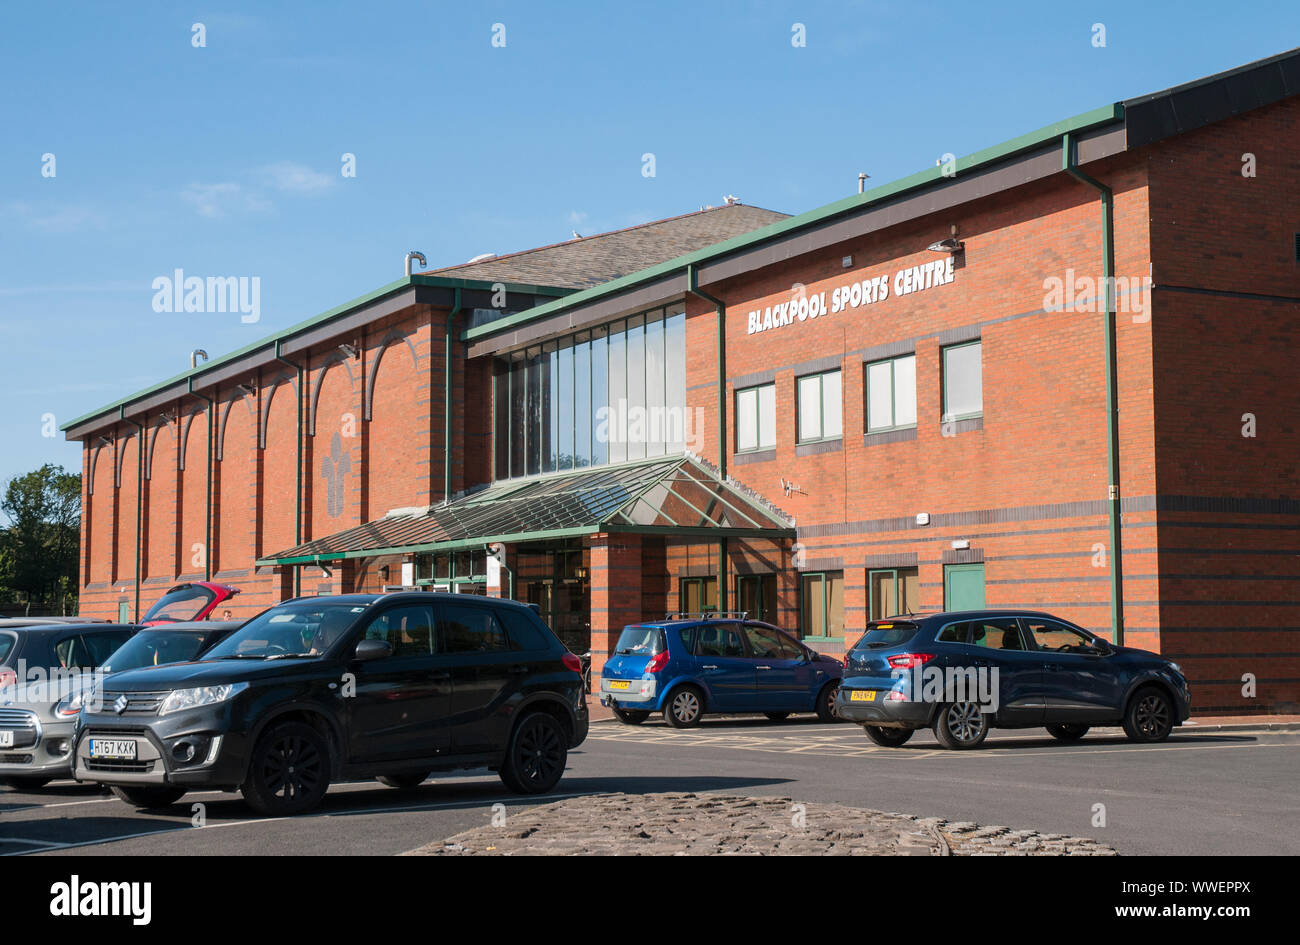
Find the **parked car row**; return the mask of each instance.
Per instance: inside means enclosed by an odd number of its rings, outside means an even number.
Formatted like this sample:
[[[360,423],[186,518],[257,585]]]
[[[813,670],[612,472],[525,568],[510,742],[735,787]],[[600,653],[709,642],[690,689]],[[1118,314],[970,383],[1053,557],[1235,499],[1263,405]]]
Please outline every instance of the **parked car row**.
[[[274,816],[301,813],[318,805],[332,782],[372,778],[399,789],[417,786],[433,772],[478,768],[494,769],[512,792],[531,794],[549,792],[564,774],[568,751],[586,739],[589,721],[579,658],[570,653],[528,604],[453,594],[398,593],[299,598],[271,608],[243,624],[161,622],[152,627],[44,628],[14,633],[9,654],[0,647],[0,666],[23,652],[55,667],[80,666],[84,684],[50,704],[13,703],[0,709],[0,728],[9,744],[0,750],[0,778],[27,788],[60,776],[107,785],[124,801],[147,808],[168,806],[192,789],[240,791],[254,810]]]
[[[639,724],[658,711],[673,728],[693,728],[707,714],[760,712],[777,721],[794,712],[815,712],[822,721],[841,720],[859,723],[873,742],[886,747],[902,746],[916,730],[930,728],[944,747],[964,750],[980,745],[992,728],[1044,727],[1060,741],[1077,741],[1094,725],[1122,725],[1130,740],[1158,742],[1189,717],[1191,696],[1179,665],[1149,651],[1113,645],[1088,631],[1046,613],[1016,610],[982,610],[900,616],[872,622],[839,664],[772,626],[734,613],[680,617],[627,626],[601,675],[601,700],[625,724]]]
[[[177,619],[188,611],[210,614],[221,596],[186,585],[170,590],[148,626],[103,624],[0,626],[0,780],[30,789],[58,777],[103,784],[129,803],[148,808],[168,806],[192,789],[239,791],[256,811],[280,817],[317,807],[332,782],[373,778],[395,788],[413,788],[434,772],[487,767],[515,793],[544,794],[560,782],[570,750],[584,742],[589,726],[582,664],[542,621],[534,607],[507,600],[440,593],[357,594],[299,598],[275,606],[244,623]],[[948,748],[974,748],[992,728],[1046,727],[1058,740],[1076,741],[1092,726],[1118,724],[1136,741],[1161,741],[1190,715],[1190,694],[1179,666],[1151,652],[1111,644],[1052,615],[1029,611],[978,611],[898,616],[873,622],[840,662],[766,623],[738,614],[681,615],[627,626],[601,672],[600,698],[624,724],[640,724],[658,711],[672,728],[693,728],[709,713],[761,713],[774,720],[811,712],[822,721],[855,721],[880,746],[897,747],[926,727]],[[34,671],[52,678],[72,672],[66,688],[34,696],[17,676]]]

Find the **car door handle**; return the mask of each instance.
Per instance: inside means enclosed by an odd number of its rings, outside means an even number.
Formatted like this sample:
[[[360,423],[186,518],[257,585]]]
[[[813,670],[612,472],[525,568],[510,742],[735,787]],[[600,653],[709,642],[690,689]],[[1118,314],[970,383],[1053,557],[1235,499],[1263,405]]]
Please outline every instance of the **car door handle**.
[[[1064,668],[1062,664],[1048,663],[1050,664],[1044,664],[1044,669],[1050,671],[1060,671]]]
[[[451,678],[451,674],[448,672],[433,673],[429,678],[434,681],[444,681]]]
[[[761,670],[771,670],[773,667],[766,665],[760,665],[755,668]]]
[[[527,666],[520,666],[513,666],[507,671],[513,675],[520,675],[528,673],[531,669]]]
[[[702,669],[707,670],[715,670],[718,668],[717,665],[707,664],[702,666]]]

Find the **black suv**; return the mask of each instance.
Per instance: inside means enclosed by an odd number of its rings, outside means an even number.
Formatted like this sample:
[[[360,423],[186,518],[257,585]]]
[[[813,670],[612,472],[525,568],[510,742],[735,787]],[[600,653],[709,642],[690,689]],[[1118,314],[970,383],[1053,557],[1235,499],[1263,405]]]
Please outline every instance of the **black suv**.
[[[589,723],[580,664],[527,604],[438,592],[300,597],[264,611],[196,661],[129,671],[106,678],[103,692],[89,695],[79,721],[75,774],[78,780],[109,784],[122,799],[141,807],[169,806],[190,789],[239,789],[253,809],[274,816],[301,813],[318,805],[331,782],[375,777],[393,787],[412,788],[435,771],[486,767],[497,771],[512,792],[532,794],[549,792],[563,775],[568,751],[585,740]]]

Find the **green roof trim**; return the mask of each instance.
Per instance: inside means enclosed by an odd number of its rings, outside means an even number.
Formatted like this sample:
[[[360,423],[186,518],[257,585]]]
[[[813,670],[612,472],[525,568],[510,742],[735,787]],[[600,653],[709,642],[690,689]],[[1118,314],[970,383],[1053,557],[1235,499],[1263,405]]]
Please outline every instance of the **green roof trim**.
[[[571,288],[436,276],[416,273],[400,279],[233,351],[72,420],[60,426],[63,431],[122,408],[190,378],[197,378],[207,372],[228,364],[264,348],[273,348],[275,344],[414,287],[423,287],[493,291],[497,285],[504,284],[508,292],[561,296],[575,291]]]
[[[605,296],[668,276],[690,265],[696,265],[747,247],[816,225],[842,214],[950,179],[936,166],[747,233],[597,286],[579,291],[552,302],[464,331],[461,340],[471,341],[497,334]],[[1047,144],[1067,133],[1076,133],[1123,120],[1124,108],[1120,102],[1088,111],[957,159],[956,166],[958,176]]]

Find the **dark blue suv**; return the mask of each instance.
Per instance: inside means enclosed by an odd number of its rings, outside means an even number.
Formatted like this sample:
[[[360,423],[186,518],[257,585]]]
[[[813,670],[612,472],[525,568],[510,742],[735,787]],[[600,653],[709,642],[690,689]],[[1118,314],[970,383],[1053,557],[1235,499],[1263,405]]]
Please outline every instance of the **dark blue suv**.
[[[1122,725],[1132,741],[1159,742],[1190,716],[1191,696],[1179,665],[1152,652],[1113,644],[1060,618],[1034,611],[982,610],[896,617],[873,622],[849,652],[835,710],[840,717],[863,725],[867,735],[880,746],[895,747],[904,744],[916,729],[931,728],[942,745],[955,749],[973,748],[983,741],[990,728],[1044,727],[1060,741],[1075,741],[1096,725]]]
[[[614,651],[601,673],[601,700],[626,724],[640,724],[654,711],[662,711],[667,722],[677,728],[694,727],[706,713],[762,713],[778,721],[795,712],[815,712],[823,722],[835,721],[833,707],[843,668],[840,661],[812,650],[770,624],[745,619],[744,615],[718,615],[669,618],[625,627]]]

